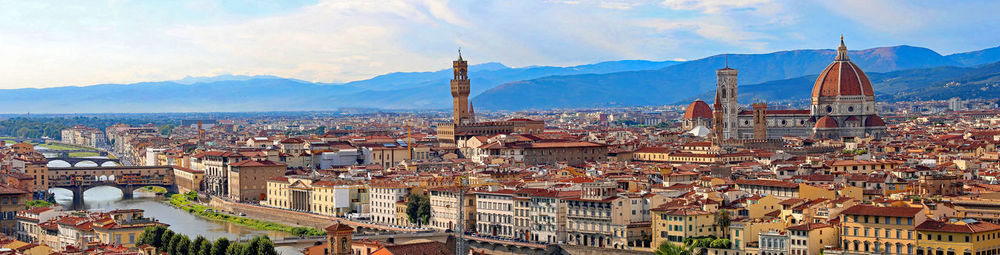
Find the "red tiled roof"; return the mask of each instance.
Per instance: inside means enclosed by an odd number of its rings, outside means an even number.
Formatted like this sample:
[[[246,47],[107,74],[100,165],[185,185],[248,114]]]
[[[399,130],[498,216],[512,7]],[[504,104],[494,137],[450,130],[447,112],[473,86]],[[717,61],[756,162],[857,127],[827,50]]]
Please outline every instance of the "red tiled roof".
[[[824,116],[818,120],[815,125],[815,128],[838,128],[839,126],[835,120],[829,116]]]
[[[261,161],[253,160],[246,160],[230,164],[230,166],[243,167],[269,166],[285,166],[285,164],[271,161],[269,160],[259,160]]]
[[[690,104],[685,111],[683,118],[686,119],[702,118],[713,119],[712,110],[704,101],[700,100],[696,100]]]
[[[788,227],[787,229],[790,230],[809,231],[815,229],[823,228],[832,227],[830,224],[820,223],[806,223],[808,224],[797,225]]]
[[[976,233],[1000,230],[1000,225],[982,221],[977,221],[973,220],[969,222],[958,221],[956,222],[942,221],[928,220],[917,226],[915,230],[941,232],[964,233]]]
[[[742,179],[734,181],[738,185],[746,185],[767,186],[778,187],[793,188],[797,188],[800,186],[797,184],[783,181],[773,180],[753,180]]]
[[[838,60],[833,62],[827,67],[823,71],[818,77],[814,85],[812,93],[812,97],[858,96],[863,95],[866,96],[874,96],[874,92],[870,81],[864,72],[856,65],[852,62],[848,60],[842,61]]]

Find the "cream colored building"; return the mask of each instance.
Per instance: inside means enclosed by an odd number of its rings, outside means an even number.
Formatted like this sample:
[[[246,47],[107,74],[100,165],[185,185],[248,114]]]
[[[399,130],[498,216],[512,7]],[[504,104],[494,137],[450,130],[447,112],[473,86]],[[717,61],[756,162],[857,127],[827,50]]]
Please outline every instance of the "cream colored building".
[[[370,215],[373,222],[389,225],[401,226],[410,224],[407,222],[400,222],[397,218],[397,206],[406,199],[410,192],[410,188],[402,183],[395,182],[391,183],[369,184],[370,198]]]
[[[350,213],[367,213],[367,203],[363,203],[362,200],[367,200],[367,188],[360,184],[345,182],[315,180],[305,176],[288,176],[286,177],[277,177],[267,180],[267,198],[265,204],[269,206],[285,209],[310,212],[323,215],[343,217]]]
[[[443,231],[447,230],[458,231],[459,211],[459,199],[465,191],[459,188],[453,187],[447,187],[445,188],[434,188],[428,189],[428,194],[431,207],[431,215],[429,227]],[[475,195],[471,194],[464,195],[465,201],[462,206],[464,206],[464,218],[464,230],[470,230],[475,229],[476,225],[475,223],[476,213]]]
[[[512,238],[515,236],[514,217],[514,206],[515,190],[501,190],[499,191],[485,191],[475,192],[476,200],[476,232],[481,235],[506,238]]]

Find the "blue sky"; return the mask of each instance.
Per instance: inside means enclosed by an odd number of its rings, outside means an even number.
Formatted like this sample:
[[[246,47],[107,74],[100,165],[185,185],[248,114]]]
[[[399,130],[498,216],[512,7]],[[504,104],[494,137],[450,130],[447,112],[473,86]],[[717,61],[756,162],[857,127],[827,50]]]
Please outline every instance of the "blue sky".
[[[195,76],[267,74],[320,82],[340,82],[363,79],[388,72],[437,70],[447,68],[461,45],[465,58],[474,63],[501,62],[509,66],[550,65],[563,66],[624,59],[695,59],[722,53],[761,53],[794,49],[834,48],[843,33],[851,50],[904,44],[925,47],[947,54],[1000,46],[1000,14],[1000,1],[905,1],[849,0],[827,1],[730,0],[537,0],[475,0],[463,1],[429,0],[397,1],[390,0],[210,1],[34,1],[0,0],[0,88],[21,88],[169,80]]]

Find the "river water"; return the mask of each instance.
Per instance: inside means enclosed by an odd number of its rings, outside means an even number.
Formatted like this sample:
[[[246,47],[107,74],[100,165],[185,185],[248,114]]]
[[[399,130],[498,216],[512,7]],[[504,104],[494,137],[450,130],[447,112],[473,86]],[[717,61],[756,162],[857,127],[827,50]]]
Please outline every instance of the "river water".
[[[248,239],[258,235],[266,235],[273,239],[279,239],[289,236],[288,233],[276,231],[264,231],[233,223],[202,218],[168,205],[161,196],[139,190],[134,193],[133,199],[123,200],[121,191],[117,188],[104,186],[92,188],[84,192],[84,208],[72,208],[72,194],[70,190],[55,188],[50,190],[55,196],[56,201],[66,209],[81,210],[104,210],[127,209],[143,209],[145,217],[150,217],[170,225],[169,228],[175,232],[184,234],[192,238],[201,235],[211,240],[221,237],[225,237],[231,240]],[[305,246],[282,246],[278,248],[280,254],[302,254],[298,251]]]

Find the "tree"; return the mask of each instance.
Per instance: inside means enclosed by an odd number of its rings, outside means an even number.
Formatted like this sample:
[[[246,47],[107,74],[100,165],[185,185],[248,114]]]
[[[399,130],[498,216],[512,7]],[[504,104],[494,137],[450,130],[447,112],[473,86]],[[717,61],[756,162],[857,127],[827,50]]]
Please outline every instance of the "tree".
[[[722,237],[728,237],[729,235],[729,228],[731,225],[731,221],[729,212],[725,209],[721,209],[723,210],[719,210],[716,214],[715,224],[721,228],[722,228],[723,232]]]
[[[258,236],[252,240],[251,245],[256,248],[253,250],[248,250],[249,254],[260,255],[277,255],[273,242],[269,240],[266,236]]]
[[[722,238],[724,239],[717,239],[711,242],[712,243],[708,246],[711,248],[724,249],[729,249],[731,245],[731,241],[728,239]]]
[[[191,241],[186,235],[180,234],[182,235],[177,235],[179,236],[178,241],[174,246],[171,254],[174,255],[188,255],[190,251]]]
[[[165,249],[170,243],[174,234],[175,233],[171,230],[167,229],[160,235],[160,237],[158,245],[154,245],[158,250],[162,250],[166,251],[168,249]]]
[[[243,255],[246,245],[242,243],[231,243],[227,249],[225,255]]]
[[[212,255],[212,249],[213,251],[212,243],[208,241],[204,241],[200,246],[199,251],[197,254],[194,255]]]
[[[174,234],[170,240],[168,244],[163,250],[167,252],[171,255],[177,255],[176,250],[178,246],[181,242],[181,240],[186,238],[184,235],[180,234]]]
[[[406,212],[410,223],[429,224],[430,209],[430,205],[429,198],[425,195],[415,193],[411,193],[408,198]]]
[[[668,241],[661,243],[657,250],[654,253],[657,255],[693,255],[690,249],[686,247],[682,246],[675,245]]]
[[[191,243],[190,249],[189,250],[188,255],[197,255],[199,254],[203,244],[209,242],[206,238],[200,235],[198,235]]]
[[[147,227],[147,229],[150,229],[150,233],[141,237],[143,244],[147,244],[156,247],[160,247],[162,242],[161,241],[162,236],[167,230],[167,228],[163,226],[157,226],[153,227]]]
[[[212,245],[211,255],[226,255],[229,247],[230,246],[230,242],[227,238],[223,237],[221,237],[216,240]]]

